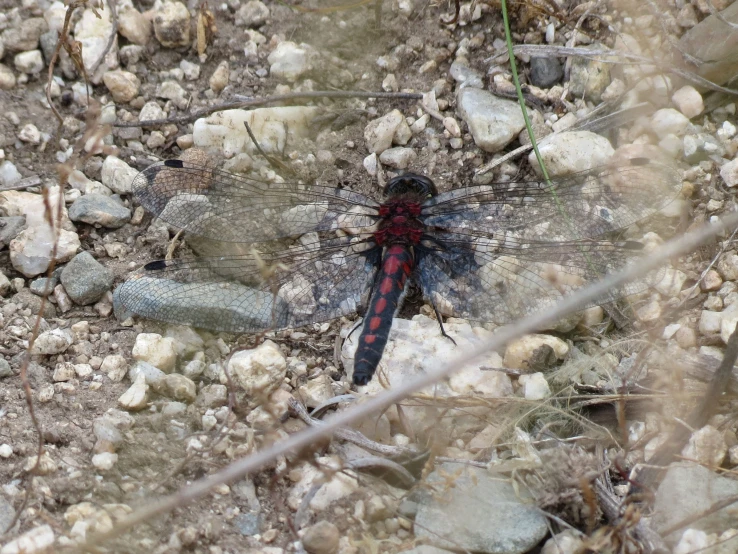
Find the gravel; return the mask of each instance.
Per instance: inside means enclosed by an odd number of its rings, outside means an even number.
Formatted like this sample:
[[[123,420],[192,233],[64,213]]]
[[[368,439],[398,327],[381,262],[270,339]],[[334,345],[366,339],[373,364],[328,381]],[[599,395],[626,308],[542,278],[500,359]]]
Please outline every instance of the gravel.
[[[70,298],[78,305],[86,305],[91,304],[101,299],[105,293],[111,289],[113,282],[113,277],[112,273],[87,252],[81,252],[65,266],[61,273],[60,280]]]
[[[117,286],[149,259],[190,257],[197,248],[217,257],[244,253],[238,243],[216,251],[186,232],[184,244],[132,198],[132,181],[152,160],[185,157],[208,147],[214,168],[246,173],[268,182],[319,183],[380,198],[382,184],[405,170],[429,175],[443,192],[493,180],[531,178],[534,159],[500,158],[528,140],[509,71],[498,11],[482,3],[462,4],[458,24],[441,24],[444,9],[409,0],[383,4],[382,33],[374,32],[373,7],[296,13],[277,3],[237,0],[195,9],[182,0],[145,3],[118,0],[115,25],[107,5],[97,11],[79,8],[71,19],[70,38],[78,42],[89,85],[65,52],[58,58],[48,95],[64,121],[60,128],[46,101],[46,72],[67,12],[63,2],[9,3],[0,12],[0,190],[0,207],[0,459],[0,533],[9,524],[31,484],[31,495],[18,523],[5,537],[0,553],[61,550],[111,526],[140,506],[272,445],[308,425],[289,410],[296,398],[320,417],[411,379],[489,339],[492,327],[450,318],[443,322],[451,341],[441,335],[431,309],[411,300],[397,316],[378,376],[367,388],[349,390],[356,337],[347,320],[320,322],[302,329],[238,337],[111,314]],[[584,462],[602,444],[623,471],[609,473],[618,495],[624,495],[622,474],[651,458],[668,439],[675,420],[666,399],[686,417],[738,321],[738,257],[725,235],[696,255],[673,261],[643,294],[634,298],[613,335],[613,308],[594,307],[489,354],[415,397],[353,426],[365,440],[359,446],[341,436],[315,444],[311,451],[275,460],[267,472],[214,489],[207,497],[107,545],[110,551],[171,552],[192,550],[349,553],[359,544],[379,544],[382,551],[439,554],[460,548],[487,553],[581,548],[593,538],[566,530],[550,537],[542,509],[583,530],[581,476],[602,473]],[[669,75],[646,74],[638,64],[516,53],[531,120],[550,174],[563,175],[603,164],[625,144],[647,158],[673,157],[684,174],[684,196],[655,218],[626,230],[615,239],[643,242],[646,256],[686,222],[697,225],[733,208],[730,190],[738,185],[736,107]],[[697,68],[702,76],[725,84],[736,74],[732,34],[703,1],[662,7],[666,25],[651,15],[601,6],[573,30],[586,4],[561,7],[567,19],[519,13],[513,20],[515,44],[611,48],[647,56],[666,43],[701,59],[720,60]],[[655,493],[654,517],[642,523],[662,531],[733,493],[734,482],[709,468],[732,471],[738,462],[735,420],[717,401],[715,415],[692,430],[679,455],[705,465],[672,464]],[[596,402],[598,393],[653,390],[643,410],[627,413],[628,448],[605,445],[585,419],[592,410],[570,414],[569,390]],[[200,119],[139,127],[95,127],[104,124],[175,118],[225,102],[326,89],[423,93],[423,100],[309,98],[212,113]],[[229,315],[213,306],[214,295],[237,302],[245,284],[184,287],[190,296],[172,305],[155,284],[147,288],[152,312],[166,308],[184,325],[197,310],[212,310],[214,320]],[[720,510],[666,538],[674,553],[707,548],[738,533],[728,510]],[[602,102],[624,95],[626,104],[649,101],[655,111],[609,131],[572,130]],[[36,479],[28,481],[38,448],[20,377],[27,345],[38,322],[38,337],[25,371],[45,444]],[[716,8],[737,22],[738,5],[715,1]],[[553,453],[568,453],[564,464],[542,464]],[[277,162],[267,162],[245,131],[247,122],[263,152]],[[492,161],[499,165],[484,175],[475,172]],[[177,202],[199,202],[172,190]],[[514,493],[532,490],[535,500]],[[51,230],[50,212],[60,219]],[[232,215],[232,225],[249,226]]]

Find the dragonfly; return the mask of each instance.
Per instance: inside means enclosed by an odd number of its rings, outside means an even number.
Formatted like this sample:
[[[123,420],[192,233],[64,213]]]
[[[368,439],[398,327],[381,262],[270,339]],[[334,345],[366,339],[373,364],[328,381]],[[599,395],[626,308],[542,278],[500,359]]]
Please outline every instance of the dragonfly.
[[[536,180],[469,184],[440,193],[430,177],[408,172],[389,179],[379,200],[339,186],[243,176],[209,165],[176,158],[149,166],[135,178],[132,187],[137,202],[169,224],[186,231],[189,245],[199,256],[150,262],[127,279],[118,290],[118,298],[127,309],[142,317],[223,332],[250,333],[297,328],[359,313],[364,316],[356,352],[352,379],[355,386],[367,385],[379,366],[393,320],[410,286],[416,286],[436,313],[443,335],[443,316],[501,325],[550,305],[571,292],[629,263],[643,246],[640,242],[617,240],[617,232],[661,210],[678,195],[682,182],[676,168],[653,157],[629,157],[607,165],[547,182]],[[595,302],[600,305],[643,290],[650,284],[644,279],[612,291]]]

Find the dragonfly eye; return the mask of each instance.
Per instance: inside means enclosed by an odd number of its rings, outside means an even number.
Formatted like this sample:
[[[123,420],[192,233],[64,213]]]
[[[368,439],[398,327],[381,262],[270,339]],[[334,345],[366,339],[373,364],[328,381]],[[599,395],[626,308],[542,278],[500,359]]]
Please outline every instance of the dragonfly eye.
[[[388,182],[384,189],[384,194],[388,197],[411,193],[419,196],[422,198],[431,198],[437,194],[437,190],[435,185],[431,179],[417,174],[408,173],[395,177]]]

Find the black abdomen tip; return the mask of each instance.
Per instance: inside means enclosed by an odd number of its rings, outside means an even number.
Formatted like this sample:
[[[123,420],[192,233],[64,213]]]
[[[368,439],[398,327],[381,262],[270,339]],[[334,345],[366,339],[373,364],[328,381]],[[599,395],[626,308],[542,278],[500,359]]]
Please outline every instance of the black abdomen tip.
[[[362,373],[357,373],[355,372],[353,376],[353,381],[355,385],[359,386],[363,386],[368,384],[371,379],[371,375],[369,375]]]

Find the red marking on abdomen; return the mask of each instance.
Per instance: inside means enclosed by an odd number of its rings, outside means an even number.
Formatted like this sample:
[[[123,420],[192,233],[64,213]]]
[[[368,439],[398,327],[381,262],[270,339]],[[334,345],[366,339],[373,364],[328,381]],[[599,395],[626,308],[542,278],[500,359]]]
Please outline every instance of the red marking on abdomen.
[[[387,303],[386,299],[384,297],[380,297],[377,301],[374,308],[374,312],[377,314],[380,314],[385,310]]]
[[[391,275],[395,274],[400,269],[401,265],[400,260],[396,257],[392,256],[387,258],[383,268],[386,274]]]
[[[369,321],[369,328],[371,331],[375,331],[380,327],[382,323],[382,319],[379,317],[374,316],[376,317],[372,317]]]
[[[392,291],[394,284],[394,280],[390,277],[385,277],[381,282],[379,290],[381,294],[385,295],[390,293]]]
[[[366,334],[368,335],[364,335],[364,342],[367,344],[373,344],[377,338],[376,335],[370,334]]]

